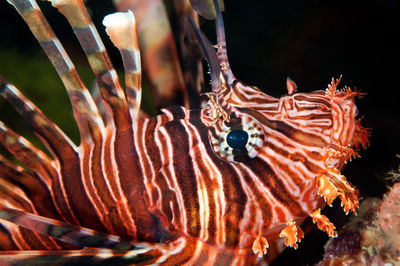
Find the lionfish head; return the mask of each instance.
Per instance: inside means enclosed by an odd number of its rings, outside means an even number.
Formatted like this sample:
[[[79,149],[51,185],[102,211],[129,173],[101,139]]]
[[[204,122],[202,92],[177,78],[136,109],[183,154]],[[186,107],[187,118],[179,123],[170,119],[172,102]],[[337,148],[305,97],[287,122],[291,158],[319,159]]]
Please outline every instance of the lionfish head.
[[[253,197],[262,212],[249,215],[262,224],[257,230],[250,229],[248,233],[253,236],[259,235],[253,243],[253,252],[263,254],[268,246],[268,241],[285,236],[285,244],[296,248],[303,234],[297,223],[301,223],[309,214],[318,227],[333,237],[337,235],[333,224],[319,212],[325,201],[330,207],[334,198],[339,198],[346,214],[350,211],[357,213],[359,195],[358,191],[339,171],[347,161],[359,156],[357,150],[368,145],[369,129],[361,127],[354,98],[364,94],[346,87],[338,89],[339,79],[333,79],[327,89],[306,93],[296,92],[297,86],[291,79],[287,79],[287,94],[279,98],[269,96],[256,87],[247,85],[236,79],[231,70],[227,55],[223,22],[217,0],[215,0],[216,11],[217,53],[213,56],[203,36],[199,33],[199,39],[210,68],[212,91],[209,95],[209,101],[202,110],[201,120],[207,125],[210,145],[215,154],[222,160],[233,163],[235,170],[244,174],[242,182],[253,191],[258,191]],[[277,221],[272,221],[273,216],[277,216]]]
[[[217,41],[218,52],[213,57],[212,49],[203,35],[199,37],[201,43],[210,67],[212,90],[209,100],[203,111],[203,120],[209,127],[209,136],[211,145],[217,155],[232,162],[249,160],[260,154],[265,156],[277,147],[285,147],[292,150],[296,147],[310,147],[309,153],[318,150],[334,149],[343,160],[336,160],[335,167],[341,167],[342,163],[358,155],[355,150],[368,145],[369,129],[363,128],[360,124],[361,119],[357,119],[358,110],[355,104],[355,97],[360,97],[365,94],[348,88],[338,89],[340,78],[331,82],[326,90],[322,90],[306,93],[297,93],[297,84],[288,77],[286,84],[287,88],[287,94],[279,98],[269,96],[256,87],[247,85],[235,78],[230,67],[227,55],[224,28],[222,17],[217,1],[214,1],[217,13],[216,23]]]

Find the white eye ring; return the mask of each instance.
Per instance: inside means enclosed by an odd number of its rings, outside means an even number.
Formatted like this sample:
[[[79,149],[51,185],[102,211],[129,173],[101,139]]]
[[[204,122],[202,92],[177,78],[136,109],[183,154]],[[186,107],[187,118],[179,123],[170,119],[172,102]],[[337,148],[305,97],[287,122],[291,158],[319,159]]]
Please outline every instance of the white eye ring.
[[[252,120],[245,116],[240,117],[240,123],[230,126],[227,125],[223,122],[215,127],[215,132],[210,134],[209,136],[212,148],[217,155],[222,158],[232,162],[237,162],[236,156],[241,156],[246,155],[250,158],[256,157],[258,153],[263,144],[263,136],[262,131],[260,126]],[[248,135],[248,139],[244,149],[240,150],[234,149],[228,144],[227,137],[230,132],[238,129],[245,131]]]

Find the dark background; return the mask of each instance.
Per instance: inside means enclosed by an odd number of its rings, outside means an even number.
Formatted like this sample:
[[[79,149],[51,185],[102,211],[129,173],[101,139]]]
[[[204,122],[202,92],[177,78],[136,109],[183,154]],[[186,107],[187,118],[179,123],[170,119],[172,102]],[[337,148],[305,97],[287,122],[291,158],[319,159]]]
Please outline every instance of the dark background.
[[[278,97],[286,92],[285,82],[288,75],[298,84],[298,91],[308,91],[325,89],[332,78],[343,75],[341,86],[355,87],[368,95],[357,101],[360,115],[364,116],[363,125],[372,129],[371,146],[366,150],[361,152],[362,158],[353,161],[342,171],[347,177],[360,191],[363,197],[380,197],[391,183],[384,179],[386,173],[400,164],[396,154],[400,154],[399,81],[399,50],[400,44],[398,37],[400,30],[399,1],[393,0],[366,1],[336,0],[304,1],[297,0],[285,1],[226,0],[224,13],[228,50],[231,66],[236,77],[249,84],[256,85],[272,96]],[[72,116],[65,93],[54,71],[27,27],[14,9],[4,1],[0,1],[0,72],[26,94],[70,135],[77,141],[77,131],[73,123]],[[85,83],[89,85],[93,77],[87,74],[86,60],[65,21],[48,3],[40,3],[50,23],[84,76]],[[297,265],[313,264],[321,258],[324,244],[327,239],[325,233],[314,230],[305,237],[297,251],[291,249],[284,252],[274,264],[279,265],[295,261]],[[117,53],[103,33],[104,29],[100,22],[106,14],[113,12],[111,1],[93,1],[86,1],[96,24],[109,50],[117,68],[121,68],[121,62]],[[27,130],[20,118],[12,112],[10,106],[2,100],[0,104],[0,119],[21,133]],[[337,227],[343,225],[347,218],[336,202],[334,208],[327,208],[323,211]],[[213,40],[213,23],[205,21],[202,26],[207,35]]]

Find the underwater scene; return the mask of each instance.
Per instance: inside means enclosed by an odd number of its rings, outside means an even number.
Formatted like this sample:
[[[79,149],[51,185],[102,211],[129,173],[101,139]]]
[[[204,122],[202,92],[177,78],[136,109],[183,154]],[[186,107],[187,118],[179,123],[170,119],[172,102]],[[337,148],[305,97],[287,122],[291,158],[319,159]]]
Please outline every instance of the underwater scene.
[[[0,265],[79,265],[123,265],[142,264],[181,265],[396,265],[400,263],[400,128],[398,79],[400,75],[399,58],[400,2],[396,0],[374,1],[315,1],[131,0],[96,1],[92,0],[2,0],[0,7]]]

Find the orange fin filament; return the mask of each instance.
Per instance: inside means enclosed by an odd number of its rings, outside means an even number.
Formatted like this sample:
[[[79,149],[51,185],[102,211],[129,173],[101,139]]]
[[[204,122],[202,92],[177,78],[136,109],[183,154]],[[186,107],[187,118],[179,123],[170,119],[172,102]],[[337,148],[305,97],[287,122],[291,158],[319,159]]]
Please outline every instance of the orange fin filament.
[[[254,254],[258,254],[259,257],[261,257],[265,254],[267,254],[267,250],[269,246],[268,242],[265,237],[259,236],[254,240],[252,248],[254,253]]]
[[[285,242],[286,246],[290,246],[296,249],[298,248],[298,244],[304,236],[304,233],[302,229],[296,225],[297,224],[291,219],[287,222],[287,226],[283,229],[279,235],[281,237],[285,237]]]
[[[369,138],[371,129],[369,128],[365,128],[362,126],[361,125],[362,117],[356,121],[356,125],[355,132],[353,138],[353,143],[354,147],[358,150],[360,147],[365,148],[369,146]]]
[[[335,226],[329,220],[326,216],[321,214],[320,212],[320,208],[319,208],[312,213],[310,215],[312,218],[313,222],[317,224],[317,226],[320,230],[324,231],[331,237],[337,237],[337,233],[335,229]]]
[[[328,205],[331,206],[334,199],[339,195],[343,209],[347,215],[351,211],[356,214],[359,205],[359,201],[358,190],[353,187],[346,179],[345,176],[341,175],[338,169],[332,166],[327,166],[327,171],[326,175],[322,175],[318,178],[317,182],[318,190],[319,195],[323,196]]]
[[[339,194],[337,189],[334,185],[326,175],[322,175],[318,177],[317,182],[318,190],[318,194],[324,197],[325,200],[329,206],[332,206],[332,202]]]

